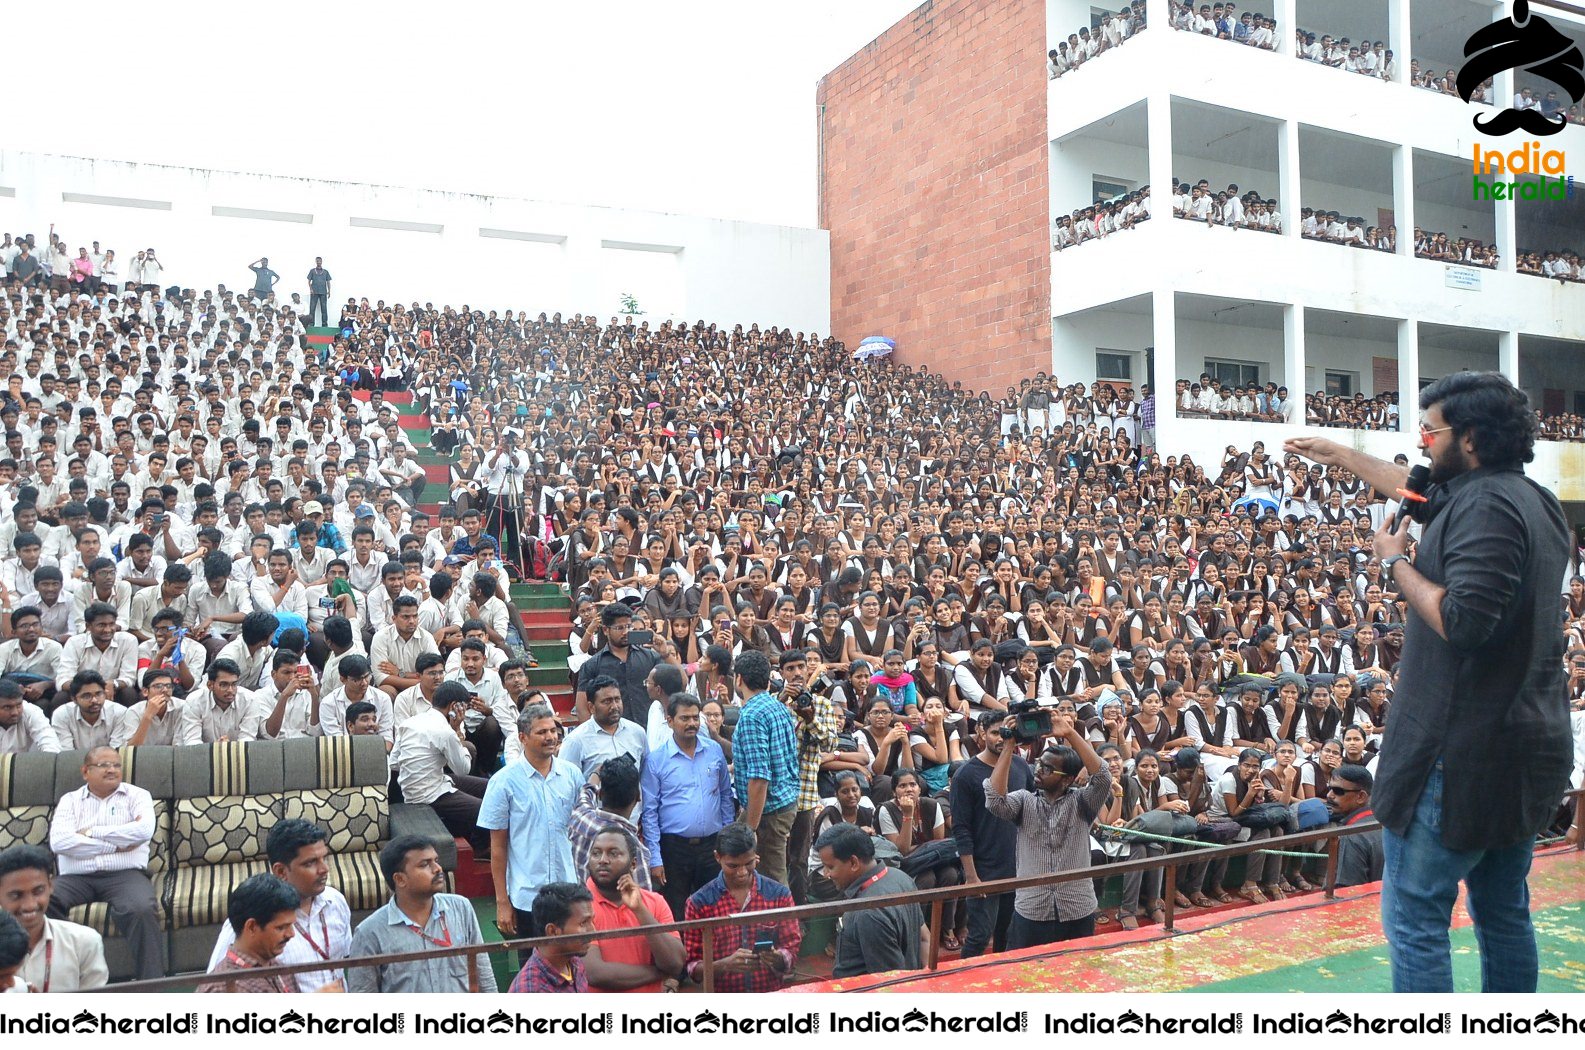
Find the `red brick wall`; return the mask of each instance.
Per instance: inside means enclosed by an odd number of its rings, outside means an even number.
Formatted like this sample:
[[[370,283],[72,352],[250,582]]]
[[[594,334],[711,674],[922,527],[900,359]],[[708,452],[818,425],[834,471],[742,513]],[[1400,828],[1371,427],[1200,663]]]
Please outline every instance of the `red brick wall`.
[[[853,348],[868,334],[895,337],[902,363],[924,363],[975,389],[1000,389],[1051,365],[1048,160],[1044,0],[944,0],[925,3],[821,80],[816,94],[822,116],[821,225],[831,232],[833,334]]]

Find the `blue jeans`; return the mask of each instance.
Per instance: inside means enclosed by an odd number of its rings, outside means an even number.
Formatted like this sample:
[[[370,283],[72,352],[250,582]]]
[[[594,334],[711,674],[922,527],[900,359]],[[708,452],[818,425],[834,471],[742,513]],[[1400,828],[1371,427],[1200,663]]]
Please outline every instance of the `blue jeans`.
[[[1468,890],[1467,902],[1481,956],[1482,990],[1486,992],[1535,992],[1538,979],[1538,952],[1530,915],[1527,879],[1533,851],[1532,841],[1496,850],[1453,851],[1444,846],[1441,839],[1443,774],[1440,762],[1427,780],[1407,836],[1384,830],[1383,927],[1388,939],[1394,992],[1453,992],[1449,927],[1461,880]]]

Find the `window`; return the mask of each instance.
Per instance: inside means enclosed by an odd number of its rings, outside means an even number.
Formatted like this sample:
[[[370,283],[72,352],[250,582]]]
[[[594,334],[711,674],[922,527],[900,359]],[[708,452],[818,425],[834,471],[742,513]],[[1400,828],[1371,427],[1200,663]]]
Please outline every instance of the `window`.
[[[1097,175],[1092,177],[1092,201],[1101,202],[1110,201],[1125,194],[1132,192],[1135,187],[1133,182],[1118,179],[1114,177]]]
[[[1096,363],[1095,376],[1098,381],[1118,381],[1127,382],[1132,380],[1132,354],[1098,351],[1096,355]]]
[[[1356,383],[1356,377],[1351,373],[1329,371],[1325,372],[1325,380],[1324,391],[1329,396],[1338,396],[1349,397],[1355,393]]]
[[[1260,383],[1260,365],[1254,363],[1209,359],[1205,361],[1204,371],[1223,385],[1232,385],[1245,388],[1251,383]]]

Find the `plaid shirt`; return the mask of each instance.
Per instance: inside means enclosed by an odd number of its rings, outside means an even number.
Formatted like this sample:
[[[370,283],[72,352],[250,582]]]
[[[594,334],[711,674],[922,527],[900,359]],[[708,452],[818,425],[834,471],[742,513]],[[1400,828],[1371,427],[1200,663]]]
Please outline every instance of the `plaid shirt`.
[[[635,857],[633,876],[636,883],[644,889],[653,889],[649,872],[650,863],[649,854],[639,827],[629,819],[599,808],[597,790],[587,782],[581,790],[579,802],[569,816],[568,831],[574,870],[578,875],[586,875],[588,855],[594,839],[602,828],[613,825],[618,826],[629,832],[639,843],[639,856]]]
[[[815,696],[815,720],[806,726],[799,720],[790,703],[784,702],[798,724],[800,776],[798,802],[798,812],[823,809],[818,783],[822,753],[835,750],[843,721],[834,704],[824,697]]]
[[[1154,429],[1156,425],[1156,404],[1154,394],[1152,394],[1141,401],[1139,408],[1139,425],[1142,430]]]
[[[584,961],[580,957],[570,957],[571,978],[569,979],[546,964],[536,949],[507,989],[509,993],[584,993],[589,991]]]
[[[794,903],[789,888],[756,872],[755,883],[741,908],[726,887],[723,876],[718,876],[687,900],[684,919],[689,920],[793,907]],[[786,971],[780,975],[764,965],[748,974],[715,973],[714,990],[718,992],[766,992],[778,990],[792,974],[801,943],[801,928],[796,920],[782,920],[772,924],[776,949],[786,962]],[[718,961],[743,948],[754,948],[757,926],[745,924],[713,929],[713,958]],[[689,976],[701,976],[704,931],[695,928],[682,931]]]
[[[774,813],[800,800],[799,746],[795,729],[796,719],[781,702],[766,691],[749,698],[744,705],[732,737],[734,789],[739,805],[745,809],[749,806],[748,784],[751,779],[767,780],[766,798],[762,813]]]

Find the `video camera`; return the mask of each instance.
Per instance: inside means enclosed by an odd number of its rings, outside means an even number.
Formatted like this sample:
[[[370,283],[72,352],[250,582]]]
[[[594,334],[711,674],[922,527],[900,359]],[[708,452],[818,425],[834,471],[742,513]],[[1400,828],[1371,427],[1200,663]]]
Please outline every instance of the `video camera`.
[[[1051,731],[1051,709],[1043,705],[1037,700],[1026,699],[1009,703],[1007,713],[1015,717],[1016,721],[1013,727],[1001,726],[999,732],[1003,739],[1011,739],[1023,744],[1036,742]]]

